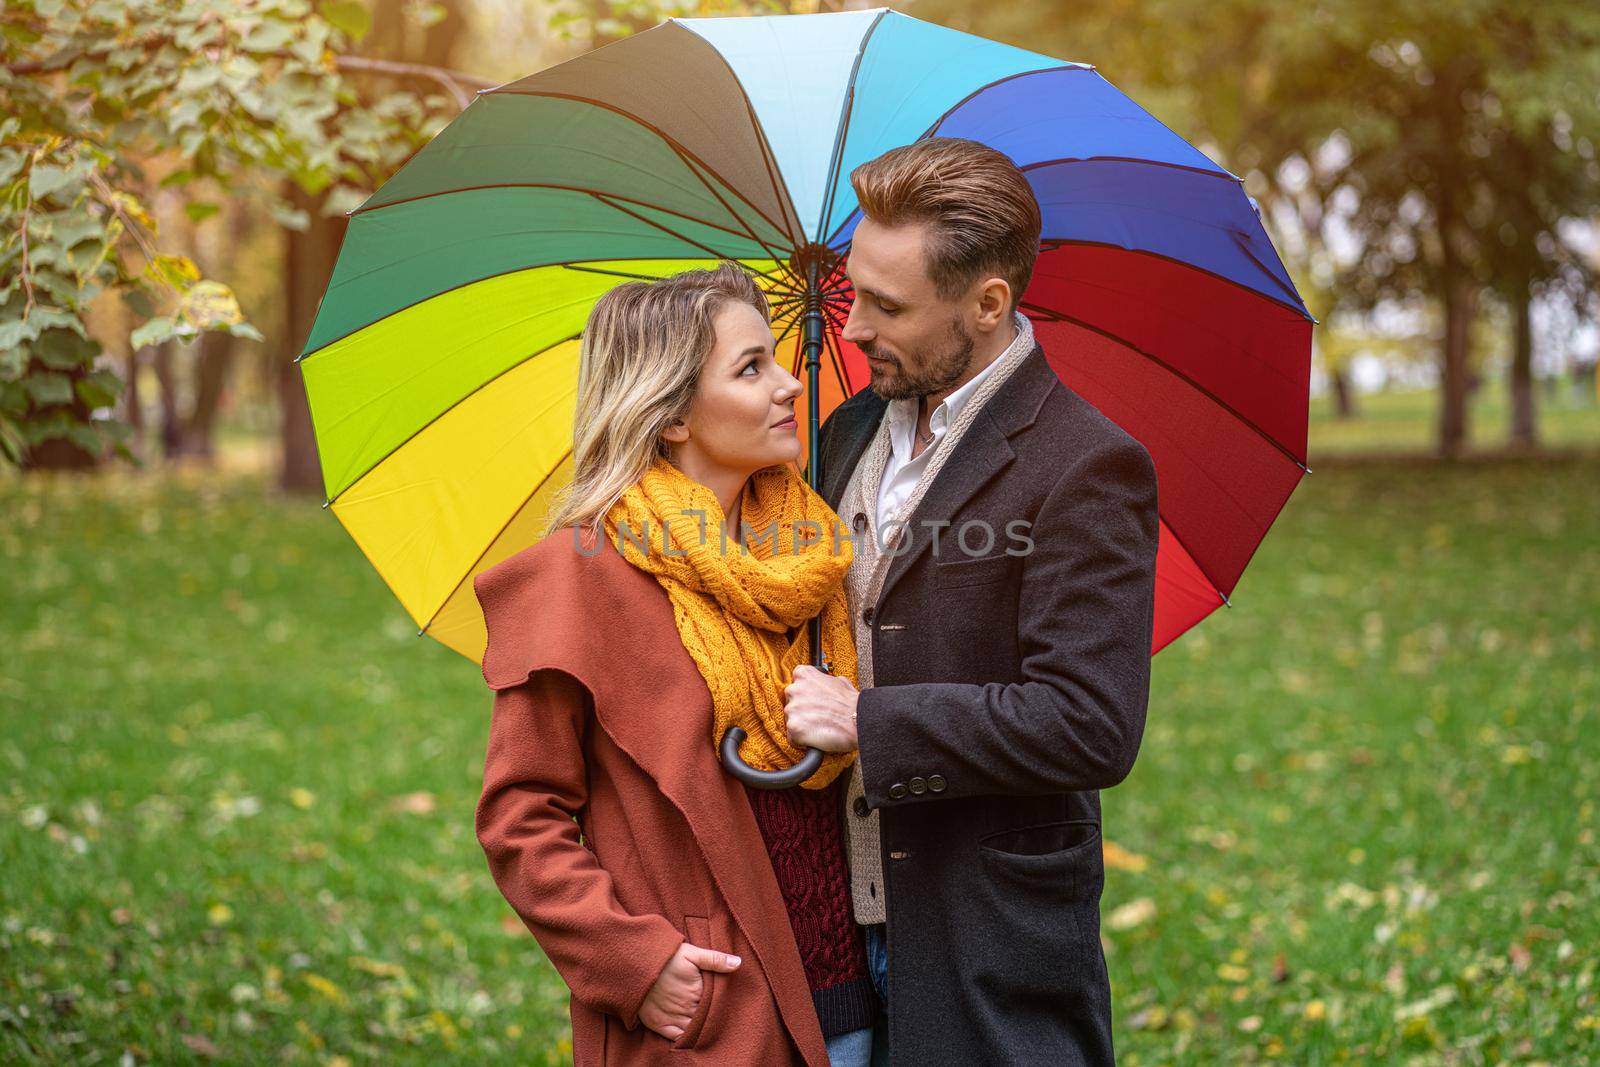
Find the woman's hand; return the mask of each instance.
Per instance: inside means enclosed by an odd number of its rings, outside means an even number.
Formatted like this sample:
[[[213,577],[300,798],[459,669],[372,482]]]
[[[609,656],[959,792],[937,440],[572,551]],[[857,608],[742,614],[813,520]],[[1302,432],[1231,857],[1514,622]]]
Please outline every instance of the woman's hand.
[[[711,949],[697,946],[685,941],[665,966],[646,996],[639,1012],[639,1020],[651,1030],[673,1040],[682,1036],[699,1004],[703,988],[702,969],[730,974],[741,965],[740,957]]]

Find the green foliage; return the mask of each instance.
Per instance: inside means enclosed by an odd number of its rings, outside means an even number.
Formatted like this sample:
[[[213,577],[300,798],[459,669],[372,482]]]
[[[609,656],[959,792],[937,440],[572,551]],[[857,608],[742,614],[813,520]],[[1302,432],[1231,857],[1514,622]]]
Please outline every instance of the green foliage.
[[[84,324],[85,311],[102,292],[119,292],[140,320],[127,340],[134,349],[217,329],[260,341],[226,284],[210,279],[188,258],[164,247],[147,203],[154,170],[164,173],[159,185],[204,191],[184,208],[197,224],[217,213],[221,196],[270,196],[266,206],[283,225],[304,229],[310,220],[261,188],[273,177],[286,177],[313,194],[326,191],[329,215],[352,209],[438,127],[454,109],[446,98],[403,92],[365,101],[341,74],[337,54],[369,27],[364,6],[345,0],[327,0],[314,11],[306,0],[22,0],[6,4],[0,26],[6,57],[0,85],[0,299],[0,462],[17,462],[25,448],[54,437],[69,437],[96,455],[110,442],[126,457],[124,426],[95,414],[114,402],[120,386],[96,366],[102,350]]]

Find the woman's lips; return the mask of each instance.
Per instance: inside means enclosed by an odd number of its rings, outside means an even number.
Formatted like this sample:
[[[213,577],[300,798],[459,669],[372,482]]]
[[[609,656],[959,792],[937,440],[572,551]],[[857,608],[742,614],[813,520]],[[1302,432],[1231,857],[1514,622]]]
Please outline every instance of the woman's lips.
[[[792,416],[787,419],[774,425],[772,428],[794,428],[797,424],[795,418]]]

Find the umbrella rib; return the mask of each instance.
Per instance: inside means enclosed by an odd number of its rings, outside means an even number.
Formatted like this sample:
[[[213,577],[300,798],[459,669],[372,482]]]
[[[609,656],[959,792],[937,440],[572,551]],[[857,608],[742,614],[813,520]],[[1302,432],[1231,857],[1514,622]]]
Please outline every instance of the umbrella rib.
[[[922,140],[932,136],[943,123],[958,109],[983,92],[996,86],[1018,78],[1061,70],[1096,70],[1092,64],[1069,63],[1054,66],[1044,67],[1018,72],[985,84],[974,89],[954,105],[941,114],[917,140]],[[859,211],[859,207],[853,210],[826,239],[824,243],[829,244],[843,231],[850,221]],[[830,201],[829,208],[830,213],[832,205]],[[830,185],[830,199],[832,194]]]
[[[1231,608],[1231,601],[1219,582],[1209,572],[1200,554],[1192,550],[1178,530],[1170,514],[1163,514],[1161,521],[1193,562],[1195,567],[1215,593],[1221,597],[1225,605]],[[1292,485],[1272,510],[1272,515],[1263,522],[1257,522],[1259,531],[1233,578],[1235,585],[1245,567],[1260,545],[1268,531],[1292,495],[1294,489]],[[1209,478],[1212,483],[1241,513],[1254,520],[1247,507],[1213,477]],[[1302,466],[1302,475],[1296,477],[1296,481],[1311,470]]]
[[[483,549],[468,567],[466,574],[453,585],[444,600],[419,630],[417,636],[423,636],[426,631],[455,593],[472,575],[475,569],[498,539],[509,527],[516,518],[571,453],[572,449],[568,446],[556,460],[548,472],[544,475],[488,541]]]
[[[778,255],[760,236],[755,233],[754,229],[746,224],[742,216],[731,208],[727,204],[688,157],[683,157],[686,164],[690,170],[701,182],[712,196],[717,199],[733,218],[739,219],[749,237],[762,247],[769,257],[782,263],[786,257]]]
[[[1016,72],[975,88],[940,115],[917,140],[921,140],[932,136],[954,113],[981,94],[999,85],[1017,79],[1059,71],[1095,71],[1094,65],[1066,61],[1053,66],[1046,66]]]
[[[1192,377],[1151,353],[1123,338],[1103,328],[1069,315],[1022,300],[1018,305],[1047,320],[1068,323],[1101,335],[1164,369],[1210,399],[1222,409],[1275,448],[1304,472],[1309,472],[1309,468],[1286,447],[1252,420]]]
[[[1131,254],[1148,256],[1166,261],[1207,276],[1263,299],[1317,325],[1318,321],[1303,308],[1295,306],[1282,299],[1243,284],[1236,280],[1208,269],[1175,257],[1146,249],[1128,247],[1110,242],[1070,238],[1041,238],[1041,246],[1051,245],[1053,250],[1068,246],[1101,247]]]
[[[831,361],[837,377],[841,384],[843,393],[846,398],[854,394],[854,389],[848,374],[843,365],[842,354],[838,347],[837,338],[834,331],[825,331],[824,336],[828,346]]]
[[[878,13],[862,37],[853,63],[840,116],[836,124],[836,136],[825,178],[824,198],[821,215],[816,222],[819,237],[832,208],[839,169],[842,165],[842,156],[853,109],[855,89],[861,63],[869,43],[876,29],[889,9],[885,8]]]
[[[573,270],[585,269],[602,272],[595,268],[582,268],[574,266],[573,262],[550,262],[526,264],[463,281],[382,314],[377,318],[354,328],[343,334],[322,343],[315,349],[299,354],[292,362],[297,364],[326,349],[394,316],[426,303],[436,298],[474,285],[526,271],[561,267]],[[684,256],[620,256],[612,259],[661,260],[665,261],[682,260]],[[660,280],[660,276],[638,276],[643,280]],[[577,261],[578,262],[600,262],[604,260]],[[769,277],[766,272],[754,272]],[[749,269],[742,261],[737,261]]]
[[[755,131],[764,166],[774,193],[781,206],[787,206],[796,223],[802,225],[793,207],[793,200],[780,169],[775,169],[775,159],[765,132],[744,85],[724,55],[713,46],[710,50],[723,65],[732,83],[737,87],[744,102],[752,127]],[[798,247],[803,237],[794,233],[788,226],[786,220],[783,229],[791,247]]]
[[[581,332],[559,338],[547,345],[508,365],[480,383],[428,419],[367,467],[350,479],[348,483],[321,504],[323,508],[329,507],[363,478],[378,467],[421,433],[455,408],[512,371],[529,361],[551,351],[560,345],[582,338]]]
[[[1229,173],[1168,161],[1118,156],[1097,155],[1081,157],[1063,157],[1033,162],[1018,168],[1024,172],[1042,168],[1076,163],[1097,162],[1120,162],[1161,167],[1189,172],[1224,181],[1234,185],[1241,185],[1243,180]]]
[[[631,216],[672,236],[706,252],[714,258],[736,260],[742,258],[736,255],[729,255],[697,241],[662,224],[628,209],[619,202],[614,202],[608,194],[593,192],[589,194],[602,203]]]
[[[529,182],[525,183],[509,182],[505,183],[491,183],[420,194],[387,203],[366,211],[351,212],[351,217],[387,207],[461,193],[503,188],[551,189],[574,192],[591,196],[605,196],[678,217],[724,232],[732,236],[743,237],[749,232],[732,228],[652,202],[605,191],[560,183]]]
[[[568,270],[613,276],[636,280],[649,281],[659,281],[668,276],[656,275],[648,275],[580,266],[563,262],[560,266]]]
[[[1223,592],[1214,578],[1208,574],[1199,556],[1192,551],[1180,535],[1167,516],[1158,516],[1161,524],[1166,527],[1173,539],[1183,550],[1184,554],[1188,556],[1201,576],[1215,593],[1221,597],[1225,606],[1232,608],[1227,593]]]
[[[611,111],[649,130],[677,151],[681,151],[693,159],[734,195],[777,231],[789,234],[788,228],[775,222],[759,207],[753,203],[719,173],[661,129],[637,115],[624,109],[600,100],[575,94],[507,89],[496,89],[485,95],[511,95],[565,99],[588,104]]]

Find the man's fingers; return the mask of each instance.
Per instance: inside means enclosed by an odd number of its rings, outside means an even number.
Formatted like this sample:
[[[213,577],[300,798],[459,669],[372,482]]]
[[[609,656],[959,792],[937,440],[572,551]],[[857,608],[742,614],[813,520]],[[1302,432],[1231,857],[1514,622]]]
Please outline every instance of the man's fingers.
[[[688,956],[700,969],[725,973],[729,973],[737,969],[742,961],[740,957],[712,949],[691,945]]]

